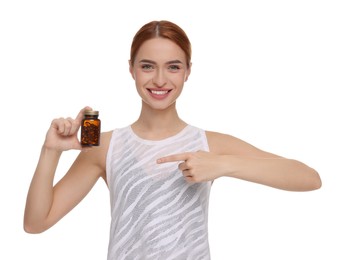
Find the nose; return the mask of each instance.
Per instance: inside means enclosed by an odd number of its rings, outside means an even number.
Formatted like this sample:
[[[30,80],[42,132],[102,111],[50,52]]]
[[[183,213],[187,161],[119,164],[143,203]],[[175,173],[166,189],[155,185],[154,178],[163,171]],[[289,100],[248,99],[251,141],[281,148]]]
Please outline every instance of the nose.
[[[157,87],[162,87],[166,85],[167,80],[166,76],[162,70],[160,68],[159,71],[158,69],[152,79],[152,83]]]

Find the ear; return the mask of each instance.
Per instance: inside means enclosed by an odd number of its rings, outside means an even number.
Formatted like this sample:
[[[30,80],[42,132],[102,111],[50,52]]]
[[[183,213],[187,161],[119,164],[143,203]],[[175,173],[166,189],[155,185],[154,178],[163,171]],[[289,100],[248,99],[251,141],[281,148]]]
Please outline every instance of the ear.
[[[133,79],[135,80],[135,77],[133,65],[131,61],[131,60],[128,61],[129,65],[129,71]]]
[[[185,81],[184,79],[185,83],[187,81],[189,76],[190,76],[191,72],[192,63],[190,63],[189,68],[188,66],[187,71],[185,77]]]

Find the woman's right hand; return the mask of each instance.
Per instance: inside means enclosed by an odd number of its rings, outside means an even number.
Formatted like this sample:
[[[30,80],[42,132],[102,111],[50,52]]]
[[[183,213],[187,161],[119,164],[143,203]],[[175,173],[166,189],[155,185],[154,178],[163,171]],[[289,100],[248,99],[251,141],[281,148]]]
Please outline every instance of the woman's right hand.
[[[72,149],[77,149],[81,151],[82,147],[78,138],[78,131],[81,125],[82,120],[84,116],[84,112],[93,108],[86,106],[80,111],[75,119],[69,118],[71,117],[65,118],[59,118],[53,120],[49,129],[46,135],[46,138],[44,143],[44,147],[48,149],[52,149],[61,152],[66,151]]]

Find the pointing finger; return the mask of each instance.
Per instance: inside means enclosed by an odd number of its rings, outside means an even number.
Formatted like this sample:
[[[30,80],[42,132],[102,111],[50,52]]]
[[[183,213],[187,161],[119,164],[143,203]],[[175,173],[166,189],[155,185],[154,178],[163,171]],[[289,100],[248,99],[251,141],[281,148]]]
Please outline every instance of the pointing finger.
[[[163,157],[158,159],[157,162],[158,164],[170,162],[184,161],[188,160],[191,154],[192,153],[182,153],[180,154],[176,154]]]

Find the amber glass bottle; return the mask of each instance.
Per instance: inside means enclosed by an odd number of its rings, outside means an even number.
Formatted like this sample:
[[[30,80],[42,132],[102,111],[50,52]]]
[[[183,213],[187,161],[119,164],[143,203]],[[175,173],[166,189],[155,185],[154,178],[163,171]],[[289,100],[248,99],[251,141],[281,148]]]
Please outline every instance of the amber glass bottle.
[[[83,121],[82,119],[81,128],[81,145],[84,146],[99,146],[100,144],[101,123],[100,119],[98,118],[99,116],[99,112],[97,111],[92,111],[88,110],[90,111],[85,111]]]

